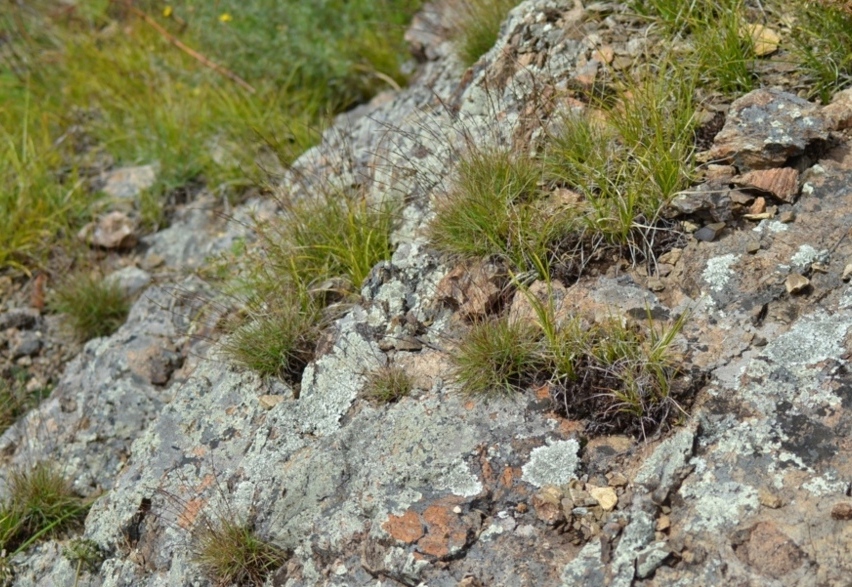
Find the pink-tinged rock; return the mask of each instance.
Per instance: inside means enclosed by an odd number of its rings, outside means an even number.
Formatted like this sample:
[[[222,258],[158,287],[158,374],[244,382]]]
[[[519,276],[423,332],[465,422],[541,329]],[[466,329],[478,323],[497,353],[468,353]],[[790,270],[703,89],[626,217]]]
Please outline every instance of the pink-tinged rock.
[[[437,287],[437,298],[443,302],[457,308],[461,315],[466,318],[480,317],[486,315],[498,300],[503,290],[502,275],[499,267],[491,263],[482,262],[471,265],[459,265],[452,269],[439,283]]]
[[[786,168],[764,169],[751,171],[733,179],[733,183],[739,187],[758,190],[767,193],[784,202],[792,203],[799,191],[799,174],[796,169]]]
[[[135,246],[137,239],[135,222],[122,212],[114,211],[101,218],[97,222],[89,223],[78,233],[78,237],[92,246],[108,249],[123,249]]]
[[[801,155],[812,142],[827,140],[829,128],[817,105],[785,92],[769,89],[760,89],[749,93],[732,103],[724,126],[715,139],[713,148],[703,155],[704,159],[712,162],[734,164],[742,172],[754,169],[764,169],[783,166],[789,158]]]
[[[852,89],[848,89],[837,93],[830,104],[824,107],[821,112],[823,118],[828,128],[832,130],[841,130],[852,127]]]

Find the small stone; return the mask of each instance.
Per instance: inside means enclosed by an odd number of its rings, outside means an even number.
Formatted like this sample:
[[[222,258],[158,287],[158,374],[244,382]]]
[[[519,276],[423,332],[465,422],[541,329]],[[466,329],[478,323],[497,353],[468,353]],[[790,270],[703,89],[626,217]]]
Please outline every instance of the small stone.
[[[747,193],[739,190],[731,190],[730,194],[730,198],[733,203],[738,204],[742,206],[750,206],[754,202],[756,197],[752,194]]]
[[[671,518],[667,515],[661,515],[658,519],[656,525],[656,530],[662,532],[670,528],[671,526]]]
[[[101,178],[104,183],[102,191],[111,197],[119,199],[130,199],[136,197],[144,190],[148,189],[154,185],[157,179],[158,165],[145,165],[141,166],[120,168],[103,174]]]
[[[41,333],[30,331],[22,331],[15,334],[9,342],[11,360],[15,360],[22,357],[31,357],[37,355],[41,349],[43,344],[41,337]]]
[[[528,511],[528,507],[526,503],[519,503],[515,508],[517,512],[523,514],[527,512]]]
[[[591,58],[605,64],[609,64],[613,61],[614,55],[614,51],[612,46],[607,45],[593,51]]]
[[[845,521],[852,520],[852,503],[848,502],[842,502],[834,505],[831,511],[831,517],[836,520],[840,520]]]
[[[623,487],[628,484],[628,480],[626,476],[619,472],[611,472],[606,475],[610,486],[615,487]]]
[[[764,506],[772,509],[776,509],[780,508],[783,504],[781,498],[764,488],[761,488],[758,493],[759,503]]]
[[[0,330],[5,330],[11,328],[15,328],[25,330],[35,327],[40,318],[40,314],[37,310],[28,308],[16,308],[0,314]]]
[[[682,256],[683,249],[679,248],[674,248],[659,257],[660,263],[668,264],[673,266],[677,265],[678,262]]]
[[[125,296],[132,297],[139,293],[153,282],[151,275],[147,272],[134,266],[129,266],[109,274],[105,279],[106,282],[113,284],[119,288],[123,292]]]
[[[690,221],[683,221],[682,226],[683,230],[687,233],[693,233],[700,229],[700,226]]]
[[[728,182],[736,174],[736,168],[732,166],[728,165],[708,164],[703,177],[708,181]],[[711,117],[716,116],[711,113]]]
[[[665,290],[666,286],[664,282],[660,279],[655,277],[649,279],[647,284],[649,289],[654,292],[659,292]]]
[[[552,525],[564,520],[565,516],[562,510],[562,506],[561,502],[564,494],[561,489],[555,486],[544,486],[542,490],[535,494],[532,499],[532,504],[535,509],[536,516],[543,522],[547,524]]]
[[[115,211],[107,214],[96,222],[90,223],[83,227],[78,234],[78,238],[92,246],[108,249],[121,249],[132,248],[137,243],[136,227],[134,222],[123,212]]]
[[[851,278],[852,280],[852,263],[846,265],[843,271],[842,276],[842,280],[848,282]]]
[[[746,245],[746,249],[747,253],[751,254],[755,254],[760,250],[761,246],[759,241],[755,240],[749,240]]]
[[[822,117],[830,128],[834,130],[842,130],[852,126],[852,90],[847,89],[837,93],[832,100],[831,103],[823,108],[821,113]]]
[[[766,210],[766,202],[765,198],[761,197],[757,197],[749,208],[749,214],[763,214]]]
[[[463,511],[460,506],[456,506],[453,508],[453,512],[458,515],[460,515],[462,512]]]
[[[706,225],[694,233],[694,237],[699,241],[710,242],[714,241],[725,227],[725,223],[721,222]]]
[[[788,293],[795,295],[801,293],[808,288],[810,284],[810,280],[802,275],[797,273],[792,273],[787,278],[785,282],[785,286]]]
[[[284,401],[285,398],[283,396],[273,395],[261,395],[258,399],[260,404],[263,409],[268,410],[272,409],[279,404]]]
[[[589,489],[589,493],[598,503],[604,511],[612,511],[618,503],[618,498],[613,488],[611,487],[593,487]]]
[[[795,212],[791,211],[785,211],[780,214],[778,219],[781,223],[788,224],[794,221],[796,217]]]
[[[743,28],[743,32],[750,38],[754,53],[758,57],[768,56],[776,51],[781,41],[780,37],[773,29],[761,24],[754,24],[748,23]]]

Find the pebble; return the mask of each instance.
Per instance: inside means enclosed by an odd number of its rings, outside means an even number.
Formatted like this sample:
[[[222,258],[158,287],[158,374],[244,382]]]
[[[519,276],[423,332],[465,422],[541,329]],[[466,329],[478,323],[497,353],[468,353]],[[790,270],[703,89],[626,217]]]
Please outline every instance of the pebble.
[[[271,409],[286,399],[282,396],[274,395],[261,395],[258,399],[260,404],[263,409],[269,410]]]
[[[788,224],[794,222],[796,218],[795,212],[787,210],[781,213],[778,219],[781,223]]]
[[[618,503],[618,498],[613,487],[592,487],[588,490],[591,497],[595,499],[604,511],[612,511]]]
[[[852,263],[846,265],[843,271],[842,276],[842,280],[845,281],[849,281],[852,277]]]
[[[746,249],[747,253],[751,254],[755,254],[760,250],[761,246],[759,241],[755,240],[749,240],[746,245]]]
[[[759,490],[758,495],[759,503],[764,506],[772,509],[776,509],[780,508],[783,504],[781,498],[769,491],[764,488]]]
[[[795,295],[803,292],[809,287],[810,283],[809,279],[797,273],[792,273],[787,278],[785,282],[785,286],[788,293]]]
[[[698,240],[706,242],[711,242],[716,239],[721,232],[725,227],[725,223],[721,222],[709,224],[701,228],[694,233],[694,237]]]
[[[841,502],[834,505],[831,511],[831,517],[836,520],[848,521],[852,519],[852,503],[848,502]]]

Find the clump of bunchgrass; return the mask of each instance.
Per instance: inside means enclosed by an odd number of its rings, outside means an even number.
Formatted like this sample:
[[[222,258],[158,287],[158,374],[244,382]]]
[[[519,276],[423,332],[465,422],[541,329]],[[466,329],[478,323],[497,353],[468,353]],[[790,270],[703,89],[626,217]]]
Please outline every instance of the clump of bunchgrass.
[[[551,234],[557,231],[557,226],[550,227],[547,223],[553,220],[553,215],[544,215],[535,207],[545,195],[540,186],[543,177],[541,163],[523,154],[514,155],[503,149],[480,149],[473,147],[459,161],[455,184],[436,204],[436,213],[429,227],[431,242],[439,251],[466,259],[496,257],[508,262],[513,269],[523,271],[535,269],[534,259],[546,257]]]
[[[88,502],[75,494],[69,481],[50,464],[42,462],[27,469],[10,468],[6,474],[6,494],[0,505],[0,551],[5,551],[9,558],[22,551],[41,538],[45,538],[69,527],[84,516],[89,506]]]
[[[68,323],[79,338],[85,341],[98,337],[107,336],[115,332],[126,320],[130,306],[130,302],[118,283],[87,272],[79,272],[59,283],[49,301],[52,310],[64,314]]]
[[[235,361],[260,374],[274,376],[296,381],[304,368],[313,356],[314,349],[319,333],[322,315],[320,305],[305,292],[286,288],[275,295],[271,293],[262,297],[251,299],[243,317],[239,319],[231,334],[223,341],[223,350]]]
[[[270,574],[285,564],[287,560],[287,553],[277,546],[260,538],[251,525],[228,517],[223,517],[217,521],[205,521],[195,537],[193,559],[217,585],[225,586],[235,584],[261,586]]]
[[[628,248],[634,260],[651,257],[659,248],[661,240],[670,231],[661,226],[661,210],[675,194],[689,185],[692,172],[694,109],[692,102],[693,79],[679,68],[668,66],[647,73],[639,81],[623,90],[613,105],[606,109],[566,115],[546,146],[545,162],[548,178],[554,183],[576,191],[582,196],[576,230],[582,230],[583,238],[596,242],[596,237],[611,245]]]
[[[471,66],[496,43],[501,25],[510,10],[519,3],[519,0],[463,0],[455,3],[454,8],[458,14],[456,22],[452,32],[456,43],[459,56],[465,66]]]
[[[473,325],[463,337],[452,357],[455,364],[454,375],[460,384],[462,393],[488,399],[503,396],[510,396],[533,380],[541,369],[539,347],[539,332],[529,324],[511,320],[506,317],[482,320]]]
[[[232,334],[225,342],[224,349],[234,360],[262,374],[283,377],[295,383],[310,360],[322,327],[338,315],[356,297],[365,278],[376,263],[390,258],[392,251],[390,235],[398,207],[389,201],[373,204],[360,194],[351,195],[330,189],[316,199],[287,204],[283,216],[257,225],[259,240],[258,245],[248,250],[243,291],[245,309],[241,318],[231,326]]]
[[[366,397],[382,404],[394,402],[409,395],[414,387],[414,382],[410,375],[401,367],[392,365],[387,365],[379,368],[368,375],[364,393]]]
[[[741,0],[695,0],[687,3],[676,0],[638,0],[631,3],[633,9],[661,24],[667,36],[672,40],[686,39],[686,50],[679,50],[665,57],[680,62],[692,69],[694,74],[700,77],[704,86],[717,89],[729,96],[752,90],[756,82],[753,66],[756,59],[755,48],[750,30],[746,4]]]
[[[519,291],[532,313],[528,316],[494,318],[474,325],[463,337],[453,356],[456,378],[463,393],[488,399],[499,396],[512,396],[525,388],[536,385],[548,387],[557,412],[572,418],[586,420],[589,432],[622,432],[646,435],[683,412],[678,401],[689,385],[681,370],[679,354],[674,350],[676,338],[684,325],[685,315],[665,326],[658,326],[649,319],[647,324],[626,323],[612,318],[592,323],[557,306],[549,281],[545,290],[536,295],[528,288],[519,285]]]

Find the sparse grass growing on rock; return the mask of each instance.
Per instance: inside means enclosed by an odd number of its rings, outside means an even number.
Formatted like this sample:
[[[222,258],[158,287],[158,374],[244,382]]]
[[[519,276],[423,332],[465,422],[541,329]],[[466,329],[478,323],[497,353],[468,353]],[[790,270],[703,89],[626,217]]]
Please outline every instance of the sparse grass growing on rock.
[[[84,516],[89,506],[87,501],[75,495],[69,481],[52,466],[47,463],[39,463],[28,469],[9,469],[6,475],[6,496],[0,504],[0,548],[9,558],[22,551],[38,540],[67,528]]]
[[[35,406],[49,393],[49,389],[43,389],[33,392],[28,391],[26,385],[26,374],[24,371],[12,372],[14,376],[10,382],[4,378],[0,378],[0,435],[31,408]]]
[[[625,324],[615,318],[591,324],[574,314],[556,314],[550,296],[544,302],[521,287],[521,292],[532,309],[534,320],[512,319],[504,316],[474,325],[462,339],[453,357],[456,365],[455,375],[463,393],[486,398],[509,396],[529,385],[548,386],[557,411],[569,417],[586,420],[591,431],[614,431],[647,434],[671,419],[671,415],[681,411],[676,398],[681,374],[673,344],[684,323],[685,315],[662,328],[654,324]]]
[[[391,365],[381,367],[368,375],[365,391],[365,396],[379,403],[391,403],[409,395],[413,389],[414,385],[413,380],[405,370],[400,367]]]
[[[126,320],[130,305],[129,301],[122,291],[119,285],[86,272],[81,272],[71,276],[58,285],[50,301],[51,310],[65,314],[69,324],[80,339],[85,340],[109,335],[116,331]]]
[[[518,4],[521,0],[461,0],[454,3],[454,9],[458,14],[458,18],[452,31],[461,60],[465,66],[471,66],[496,43],[501,25],[510,10]]]
[[[225,586],[234,584],[258,586],[263,585],[268,575],[286,563],[287,555],[285,551],[271,543],[259,538],[251,525],[228,518],[223,518],[215,522],[206,521],[197,535],[193,558],[217,585]]]
[[[247,252],[246,275],[243,291],[245,306],[243,316],[230,326],[232,334],[223,347],[226,353],[238,362],[263,375],[281,376],[295,383],[312,356],[322,326],[338,315],[357,294],[365,278],[376,263],[391,257],[390,233],[398,208],[389,202],[372,205],[360,194],[353,195],[330,190],[319,198],[288,205],[283,216],[258,226],[259,246]]]

